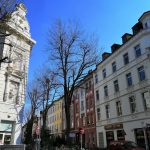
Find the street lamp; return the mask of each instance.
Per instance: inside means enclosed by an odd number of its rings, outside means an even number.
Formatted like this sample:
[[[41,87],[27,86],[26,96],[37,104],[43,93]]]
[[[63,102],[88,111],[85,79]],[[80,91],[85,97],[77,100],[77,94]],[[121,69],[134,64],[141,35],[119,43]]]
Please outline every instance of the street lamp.
[[[145,126],[143,121],[142,120],[141,125],[143,130],[145,143],[146,149],[147,150],[149,150],[148,142],[146,132],[146,126]]]

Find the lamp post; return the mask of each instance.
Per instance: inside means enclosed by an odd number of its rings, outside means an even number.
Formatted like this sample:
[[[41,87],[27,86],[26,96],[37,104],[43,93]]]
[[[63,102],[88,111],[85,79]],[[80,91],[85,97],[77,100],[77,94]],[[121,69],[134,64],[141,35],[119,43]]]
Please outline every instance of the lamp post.
[[[141,122],[142,127],[144,135],[145,144],[146,148],[146,150],[149,150],[148,142],[146,132],[146,125],[145,127],[144,122]]]

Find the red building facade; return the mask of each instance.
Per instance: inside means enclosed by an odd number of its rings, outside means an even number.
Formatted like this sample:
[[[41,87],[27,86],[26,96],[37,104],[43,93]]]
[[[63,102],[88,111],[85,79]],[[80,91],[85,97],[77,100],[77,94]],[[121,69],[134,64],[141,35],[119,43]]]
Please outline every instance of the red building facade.
[[[71,126],[70,137],[75,144],[81,144],[81,137],[82,139],[82,147],[90,148],[93,149],[97,146],[96,139],[96,122],[95,107],[94,88],[93,75],[91,71],[85,78],[84,78],[76,88],[74,91],[73,97],[72,99],[72,103],[70,107],[70,122]],[[64,117],[62,121],[64,132],[65,130],[65,114],[61,115]],[[84,131],[83,135],[79,133],[81,127]],[[63,113],[65,112],[63,106]]]

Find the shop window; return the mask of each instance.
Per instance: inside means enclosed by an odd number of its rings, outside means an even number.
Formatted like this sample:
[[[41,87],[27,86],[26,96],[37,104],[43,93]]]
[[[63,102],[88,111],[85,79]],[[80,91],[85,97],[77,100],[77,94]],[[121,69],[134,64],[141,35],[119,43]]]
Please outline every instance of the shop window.
[[[135,134],[136,144],[137,142],[138,146],[145,148],[145,142],[144,133],[142,128],[139,128],[134,130]]]
[[[124,130],[117,130],[117,139],[122,141],[125,140],[125,134]]]
[[[114,141],[114,132],[112,131],[107,131],[106,134],[107,145],[110,145],[108,144],[112,141]]]

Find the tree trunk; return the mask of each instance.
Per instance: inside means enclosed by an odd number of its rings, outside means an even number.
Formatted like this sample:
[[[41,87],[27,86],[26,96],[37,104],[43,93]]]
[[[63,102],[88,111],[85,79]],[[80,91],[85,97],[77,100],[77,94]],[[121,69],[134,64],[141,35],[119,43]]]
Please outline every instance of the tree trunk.
[[[67,144],[70,144],[71,140],[70,142],[69,132],[70,134],[70,105],[69,104],[65,104],[65,108],[66,122],[66,136]]]

